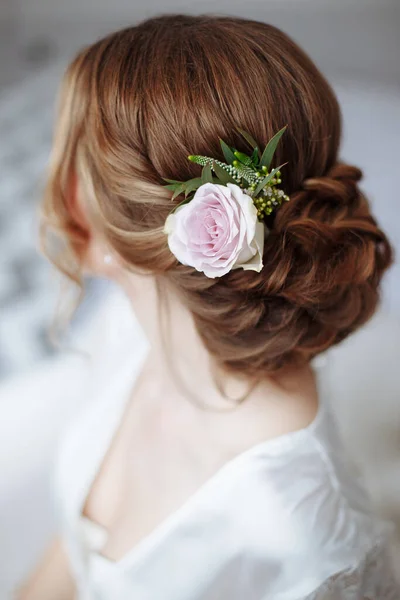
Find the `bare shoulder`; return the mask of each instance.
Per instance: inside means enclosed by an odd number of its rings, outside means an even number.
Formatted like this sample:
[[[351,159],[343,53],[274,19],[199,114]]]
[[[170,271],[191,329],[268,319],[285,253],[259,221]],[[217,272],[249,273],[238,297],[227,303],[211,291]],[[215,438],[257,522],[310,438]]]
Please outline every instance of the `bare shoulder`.
[[[245,402],[235,411],[230,416],[229,429],[237,433],[237,438],[242,449],[269,440],[306,428],[314,421],[319,407],[319,402],[317,384],[315,375],[311,367],[307,366],[300,371],[270,382],[261,383]]]

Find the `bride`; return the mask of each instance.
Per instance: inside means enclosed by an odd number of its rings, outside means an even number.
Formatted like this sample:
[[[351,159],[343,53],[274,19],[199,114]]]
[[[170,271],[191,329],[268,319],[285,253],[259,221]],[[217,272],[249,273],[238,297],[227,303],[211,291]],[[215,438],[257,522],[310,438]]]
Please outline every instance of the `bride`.
[[[328,83],[303,51],[281,31],[264,23],[232,17],[164,15],[117,32],[84,49],[71,64],[63,81],[50,175],[43,207],[43,233],[56,232],[66,241],[65,251],[46,243],[50,258],[79,285],[85,273],[109,278],[122,288],[141,327],[116,330],[114,342],[101,350],[110,366],[109,385],[97,393],[86,412],[65,436],[58,459],[56,495],[60,514],[60,532],[39,568],[18,596],[22,600],[133,600],[207,600],[394,599],[399,597],[385,555],[389,528],[372,516],[365,491],[351,475],[329,409],[329,385],[317,357],[364,325],[378,307],[380,279],[391,263],[391,248],[358,186],[361,171],[338,160],[341,125],[339,105]]]

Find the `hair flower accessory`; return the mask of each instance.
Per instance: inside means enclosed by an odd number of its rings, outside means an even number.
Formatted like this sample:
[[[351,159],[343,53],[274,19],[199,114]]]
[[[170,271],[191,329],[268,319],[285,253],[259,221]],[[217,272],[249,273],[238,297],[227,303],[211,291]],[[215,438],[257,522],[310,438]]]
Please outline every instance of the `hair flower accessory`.
[[[238,130],[253,148],[253,154],[249,156],[229,146],[221,139],[220,142],[226,163],[206,156],[190,155],[189,160],[203,166],[201,176],[185,182],[167,179],[166,187],[174,192],[172,200],[182,193],[186,198],[172,210],[166,221],[164,230],[168,237],[169,248],[178,261],[203,273],[210,278],[221,277],[233,269],[240,268],[260,272],[263,266],[262,260],[265,235],[267,231],[264,219],[289,198],[277,187],[281,182],[280,167],[269,170],[277,146],[286,126],[272,138],[261,155],[258,145],[250,135],[242,130]]]

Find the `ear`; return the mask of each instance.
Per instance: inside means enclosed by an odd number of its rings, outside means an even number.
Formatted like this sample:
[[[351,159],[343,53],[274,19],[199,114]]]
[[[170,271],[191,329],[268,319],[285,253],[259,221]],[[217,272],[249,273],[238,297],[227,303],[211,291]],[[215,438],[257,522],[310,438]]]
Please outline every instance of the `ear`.
[[[110,279],[115,279],[120,271],[121,266],[117,256],[112,252],[100,232],[97,231],[93,223],[90,221],[88,212],[85,208],[86,204],[85,192],[83,187],[76,172],[71,172],[69,183],[68,200],[68,209],[72,218],[85,234],[86,238],[84,257],[82,256],[82,263],[83,272],[92,276],[98,276]]]

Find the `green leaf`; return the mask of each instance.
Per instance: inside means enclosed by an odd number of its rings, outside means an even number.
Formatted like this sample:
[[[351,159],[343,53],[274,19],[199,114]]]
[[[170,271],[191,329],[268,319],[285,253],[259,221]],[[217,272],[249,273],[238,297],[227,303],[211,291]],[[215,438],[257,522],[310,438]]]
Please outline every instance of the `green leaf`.
[[[242,129],[238,128],[237,129],[237,130],[253,148],[253,149],[257,148],[257,153],[259,157],[261,156],[258,148],[258,144],[251,135]]]
[[[252,163],[255,168],[257,168],[258,165],[259,151],[258,145],[255,149],[254,147],[253,153],[251,159]]]
[[[260,167],[265,166],[269,169],[276,149],[279,142],[283,134],[286,130],[288,126],[285,126],[270,140],[265,148],[260,161]]]
[[[211,166],[208,164],[203,167],[201,177],[202,185],[206,183],[212,183],[212,175]]]
[[[169,183],[176,183],[178,184],[183,183],[183,182],[176,180],[164,178],[162,178],[163,180],[168,182]]]
[[[232,164],[235,159],[235,156],[232,149],[220,138],[220,142],[221,146],[225,159],[228,164]]]
[[[253,193],[253,197],[256,197],[259,193],[269,182],[275,175],[286,163],[284,163],[284,164],[274,169],[270,172],[268,176],[267,176],[258,184]]]
[[[228,183],[235,183],[235,181],[232,176],[215,161],[213,163],[213,169],[219,180],[224,186]]]
[[[187,196],[192,192],[202,185],[202,181],[201,177],[197,177],[187,181],[185,185],[185,196]]]
[[[171,184],[163,186],[164,187],[169,190],[174,191],[182,185],[183,184]]]
[[[178,195],[182,194],[185,190],[185,185],[184,183],[180,185],[182,186],[177,186],[171,199],[172,200],[174,200]]]

